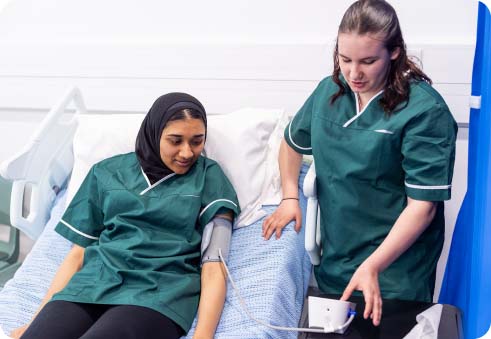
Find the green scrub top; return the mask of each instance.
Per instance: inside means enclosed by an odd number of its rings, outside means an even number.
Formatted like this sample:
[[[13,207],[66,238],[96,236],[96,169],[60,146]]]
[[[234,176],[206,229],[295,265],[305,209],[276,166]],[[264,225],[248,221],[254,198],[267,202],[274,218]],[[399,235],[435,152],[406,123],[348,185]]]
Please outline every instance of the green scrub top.
[[[83,267],[72,278],[65,288],[54,296],[52,300],[62,300],[85,303],[117,305],[135,305],[151,308],[170,318],[187,332],[191,326],[197,310],[200,290],[200,245],[203,228],[220,209],[228,209],[239,215],[240,210],[234,189],[216,162],[201,156],[185,175],[170,174],[152,185],[147,179],[134,153],[129,153],[104,160],[93,166],[56,228],[57,232],[71,241],[85,248]]]
[[[343,292],[355,271],[362,263],[383,241],[407,204],[407,198],[437,202],[437,212],[432,222],[411,247],[378,276],[383,298],[410,300],[431,301],[434,287],[436,267],[444,241],[444,221],[443,200],[449,200],[454,161],[457,125],[442,97],[427,82],[415,81],[411,83],[409,101],[403,109],[389,116],[385,114],[379,102],[382,92],[378,93],[361,112],[358,108],[357,96],[349,89],[331,105],[331,96],[338,91],[338,87],[329,76],[321,82],[286,128],[284,134],[286,142],[298,153],[313,155],[316,167],[322,243],[322,253],[320,265],[315,268],[316,279],[322,292],[339,294]]]

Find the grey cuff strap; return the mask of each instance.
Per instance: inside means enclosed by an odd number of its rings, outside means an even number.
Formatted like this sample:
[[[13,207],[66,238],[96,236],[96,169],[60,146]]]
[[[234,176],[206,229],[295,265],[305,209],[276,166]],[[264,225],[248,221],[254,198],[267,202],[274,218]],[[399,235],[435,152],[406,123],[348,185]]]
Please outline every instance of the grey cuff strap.
[[[202,238],[201,250],[202,256],[202,264],[209,262],[216,262],[220,261],[218,249],[221,249],[224,260],[227,260],[229,251],[232,232],[232,222],[226,219],[218,217],[214,217],[205,227]]]

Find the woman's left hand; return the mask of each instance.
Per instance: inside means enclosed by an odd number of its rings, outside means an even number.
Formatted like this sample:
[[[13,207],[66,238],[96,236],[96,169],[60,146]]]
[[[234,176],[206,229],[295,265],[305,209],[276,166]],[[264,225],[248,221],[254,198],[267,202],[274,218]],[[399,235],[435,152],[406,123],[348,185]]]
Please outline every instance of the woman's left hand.
[[[352,293],[356,290],[362,291],[365,301],[364,319],[371,318],[374,325],[379,326],[382,314],[382,301],[378,279],[378,270],[371,266],[367,262],[363,262],[355,272],[352,277],[341,298],[344,301],[348,300]]]
[[[29,326],[29,324],[22,326],[13,330],[10,334],[10,337],[14,339],[17,339],[21,337],[27,329]]]
[[[210,336],[204,335],[199,334],[195,333],[192,338],[193,339],[213,339],[213,335]]]

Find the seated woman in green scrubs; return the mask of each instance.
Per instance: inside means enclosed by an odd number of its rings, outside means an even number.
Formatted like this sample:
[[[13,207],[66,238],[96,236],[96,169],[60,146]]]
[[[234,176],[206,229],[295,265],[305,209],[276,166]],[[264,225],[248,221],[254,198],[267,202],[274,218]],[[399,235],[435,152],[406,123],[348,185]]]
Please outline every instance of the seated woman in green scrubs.
[[[320,288],[325,293],[340,294],[345,301],[356,290],[362,292],[366,303],[364,318],[371,317],[375,326],[380,323],[382,311],[382,298],[431,301],[434,289],[436,265],[442,249],[444,238],[444,200],[449,199],[453,172],[457,126],[443,99],[431,85],[431,80],[408,58],[396,12],[385,0],[361,0],[352,4],[344,15],[340,25],[334,53],[334,70],[332,75],[322,80],[286,128],[280,150],[279,161],[284,199],[276,211],[263,222],[263,236],[268,240],[274,232],[279,237],[283,228],[291,220],[296,220],[296,230],[301,228],[297,183],[302,154],[313,154],[316,169],[322,243],[321,264],[315,267],[315,275]]]
[[[143,121],[136,142],[135,152],[112,157],[94,164],[55,230],[75,244],[59,269],[37,315],[30,324],[13,332],[14,337],[31,338],[178,338],[189,331],[199,305],[198,322],[193,338],[213,338],[223,306],[226,290],[226,278],[217,254],[218,247],[227,255],[232,227],[231,221],[240,211],[234,189],[216,162],[201,156],[206,138],[206,113],[200,102],[192,96],[182,93],[171,93],[158,98]],[[206,225],[214,226],[208,248],[201,254],[202,236]]]

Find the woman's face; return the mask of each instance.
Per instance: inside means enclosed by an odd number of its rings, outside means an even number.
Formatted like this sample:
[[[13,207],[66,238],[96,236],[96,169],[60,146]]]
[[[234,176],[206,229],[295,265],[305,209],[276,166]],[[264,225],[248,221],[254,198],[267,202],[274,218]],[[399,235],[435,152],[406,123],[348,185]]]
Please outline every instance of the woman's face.
[[[353,92],[358,93],[362,98],[369,99],[385,87],[387,77],[391,61],[397,58],[399,54],[399,48],[391,53],[385,48],[383,40],[374,35],[367,34],[361,35],[354,33],[340,33],[338,36],[338,55],[341,72],[348,83]]]
[[[160,155],[163,162],[168,168],[178,174],[185,174],[196,161],[200,155],[204,147],[205,137],[205,126],[201,119],[188,118],[181,120],[176,120],[168,122],[162,133],[160,141]]]

